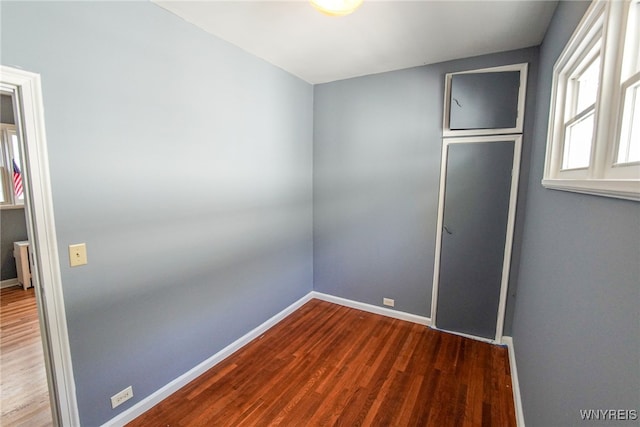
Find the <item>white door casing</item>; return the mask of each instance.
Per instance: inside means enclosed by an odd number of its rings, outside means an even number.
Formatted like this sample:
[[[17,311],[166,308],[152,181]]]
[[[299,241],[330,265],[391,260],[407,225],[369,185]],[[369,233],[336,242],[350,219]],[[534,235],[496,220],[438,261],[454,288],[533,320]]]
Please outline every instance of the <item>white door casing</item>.
[[[12,94],[15,104],[16,122],[22,143],[26,225],[30,241],[30,248],[32,275],[37,298],[47,374],[51,399],[54,424],[64,426],[80,426],[64,304],[51,190],[45,129],[44,114],[40,75],[35,73],[0,65],[0,88],[3,92]]]

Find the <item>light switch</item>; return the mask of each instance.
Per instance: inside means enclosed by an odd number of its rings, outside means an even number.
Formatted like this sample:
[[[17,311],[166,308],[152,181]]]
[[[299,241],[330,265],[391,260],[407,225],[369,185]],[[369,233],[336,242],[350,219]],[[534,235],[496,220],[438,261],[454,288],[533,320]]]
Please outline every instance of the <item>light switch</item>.
[[[86,244],[84,243],[77,244],[69,245],[69,252],[70,266],[73,267],[87,264]]]

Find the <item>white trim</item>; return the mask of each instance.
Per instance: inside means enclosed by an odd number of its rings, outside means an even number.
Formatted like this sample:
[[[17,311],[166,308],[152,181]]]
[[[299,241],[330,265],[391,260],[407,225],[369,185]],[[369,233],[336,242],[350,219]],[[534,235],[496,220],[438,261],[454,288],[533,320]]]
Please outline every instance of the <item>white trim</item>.
[[[502,336],[502,343],[507,347],[508,353],[512,384],[513,395],[516,417],[517,427],[525,427],[525,423],[518,377],[515,352],[513,338],[509,336]]]
[[[560,179],[543,179],[541,182],[544,187],[548,189],[568,191],[578,193],[596,195],[635,201],[640,201],[640,181],[636,180],[582,180]]]
[[[430,326],[432,322],[430,318],[400,311],[351,300],[314,291],[310,293],[313,298],[364,311],[371,313],[402,320],[423,325]]]
[[[102,427],[120,427],[132,421],[204,373],[261,335],[298,309],[313,298],[313,291],[306,295],[235,341],[212,356],[142,400],[130,408],[124,411],[105,423]]]
[[[437,331],[454,335],[486,343],[494,345],[501,343],[493,339],[477,336],[461,332],[444,329],[439,328],[432,324],[431,328]]]
[[[526,92],[528,67],[528,63],[510,64],[509,65],[450,73],[445,74],[445,91],[443,121],[443,137],[476,136],[483,135],[523,133]],[[507,71],[520,71],[520,85],[518,95],[518,99],[516,123],[515,127],[509,128],[479,129],[454,130],[450,129],[450,115],[451,89],[452,76],[462,74],[502,72]]]
[[[24,209],[24,204],[17,204],[19,205],[13,204],[0,204],[0,210],[5,210],[20,209]]]
[[[20,286],[20,285],[17,278],[11,278],[13,279],[8,279],[0,281],[0,289],[2,289],[15,286]]]
[[[512,177],[509,208],[507,223],[507,229],[503,267],[500,297],[499,303],[497,325],[495,339],[497,341],[501,341],[504,328],[504,319],[506,308],[507,293],[509,284],[509,277],[511,269],[511,263],[513,243],[515,228],[516,213],[518,193],[520,169],[522,146],[522,137],[520,134],[514,141],[514,154],[512,172]]]
[[[628,164],[617,165],[617,150],[621,124],[623,91],[626,87],[621,80],[626,21],[631,1],[620,1],[594,0],[573,33],[553,67],[552,94],[550,102],[544,171],[542,185],[548,189],[567,191],[636,201],[640,201],[640,169],[638,165]],[[588,167],[577,170],[562,170],[566,105],[571,101],[567,97],[567,89],[573,69],[585,53],[591,49],[590,43],[597,39],[601,40],[600,54],[601,62],[598,93],[595,106],[594,127],[590,163]]]
[[[439,188],[438,192],[439,196],[438,201],[438,214],[436,226],[436,237],[435,248],[434,265],[432,285],[431,316],[432,326],[436,328],[436,319],[438,292],[439,275],[440,267],[441,253],[443,222],[444,218],[443,214],[444,210],[445,197],[446,168],[447,158],[447,147],[443,144],[441,157],[440,174]]]
[[[478,136],[454,138],[444,138],[442,151],[437,223],[433,282],[432,289],[431,319],[433,327],[437,329],[436,319],[442,236],[445,197],[446,175],[448,148],[449,144],[466,143],[507,142],[514,142],[514,147],[509,207],[506,228],[506,233],[498,311],[497,315],[496,330],[494,340],[451,331],[447,331],[483,341],[495,343],[501,342],[508,287],[516,212],[522,143],[522,135],[495,135],[493,136]]]
[[[80,426],[67,327],[57,247],[57,242],[50,182],[42,94],[40,76],[37,74],[0,65],[0,88],[15,94],[16,110],[17,114],[16,123],[20,123],[19,130],[24,152],[25,212],[28,236],[31,242],[30,251],[32,266],[32,280],[39,285],[34,287],[38,304],[39,314],[53,417],[55,425],[72,426]]]
[[[575,31],[555,63],[553,68],[552,93],[549,109],[549,119],[547,137],[547,147],[545,156],[544,177],[548,180],[553,174],[553,178],[561,169],[563,144],[550,143],[550,141],[559,141],[563,140],[564,124],[564,117],[566,101],[561,105],[557,102],[558,98],[566,99],[568,77],[560,78],[560,74],[567,76],[572,70],[569,63],[577,49],[590,50],[589,44],[596,38],[602,37],[602,31],[603,23],[601,22],[606,6],[604,2],[594,1],[578,25],[579,31]],[[601,46],[601,71],[604,63],[603,42]],[[598,99],[595,106],[598,110]],[[565,171],[565,176],[570,171]]]

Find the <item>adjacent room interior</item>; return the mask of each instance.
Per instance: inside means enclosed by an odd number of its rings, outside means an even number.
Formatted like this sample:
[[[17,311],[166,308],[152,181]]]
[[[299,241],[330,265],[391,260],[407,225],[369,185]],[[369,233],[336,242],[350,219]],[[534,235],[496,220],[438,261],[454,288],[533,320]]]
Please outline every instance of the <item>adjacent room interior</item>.
[[[52,425],[120,426],[147,413],[149,422],[167,422],[170,412],[185,424],[260,425],[260,419],[274,423],[394,425],[578,425],[588,417],[637,423],[640,397],[640,41],[639,1],[366,1],[347,16],[326,16],[305,2],[204,2],[174,1],[24,2],[0,1],[2,121],[1,279],[3,348],[9,340],[8,304],[25,295],[31,348],[44,327],[44,349],[37,346],[39,385],[50,383]],[[8,407],[4,383],[9,362],[3,349],[2,417]],[[30,279],[20,272],[20,246],[27,252]],[[44,390],[37,400],[47,414],[49,395]]]

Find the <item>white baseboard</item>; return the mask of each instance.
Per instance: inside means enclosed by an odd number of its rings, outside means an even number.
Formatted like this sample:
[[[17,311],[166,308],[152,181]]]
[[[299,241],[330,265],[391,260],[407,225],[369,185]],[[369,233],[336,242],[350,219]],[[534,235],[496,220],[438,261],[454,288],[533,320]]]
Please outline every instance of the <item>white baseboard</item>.
[[[431,322],[430,318],[376,306],[326,294],[312,291],[277,314],[198,365],[142,400],[130,408],[124,411],[105,423],[102,427],[122,427],[153,407],[216,365],[265,332],[313,298],[385,316],[429,326]]]
[[[139,402],[130,408],[114,417],[103,425],[103,427],[120,427],[130,422],[159,403],[166,398],[180,389],[228,357],[253,340],[258,337],[313,298],[312,293],[309,293],[263,323],[198,365]]]
[[[506,345],[508,349],[509,362],[512,381],[512,385],[517,425],[519,427],[525,427],[524,417],[517,370],[514,347],[513,338],[508,336],[502,336],[502,344]]]
[[[13,279],[8,279],[0,281],[0,289],[2,289],[14,286],[18,286],[20,285],[17,278],[11,278]]]
[[[417,315],[364,303],[314,291],[310,295],[314,298],[348,307],[353,308],[372,313],[394,318],[411,322],[428,326],[431,326],[431,319],[427,317]]]
[[[465,333],[456,331],[452,331],[444,329],[441,329],[436,326],[430,326],[436,330],[442,332],[478,341],[490,344],[499,344],[497,345],[503,344],[502,341],[497,341],[490,338],[486,338]]]

